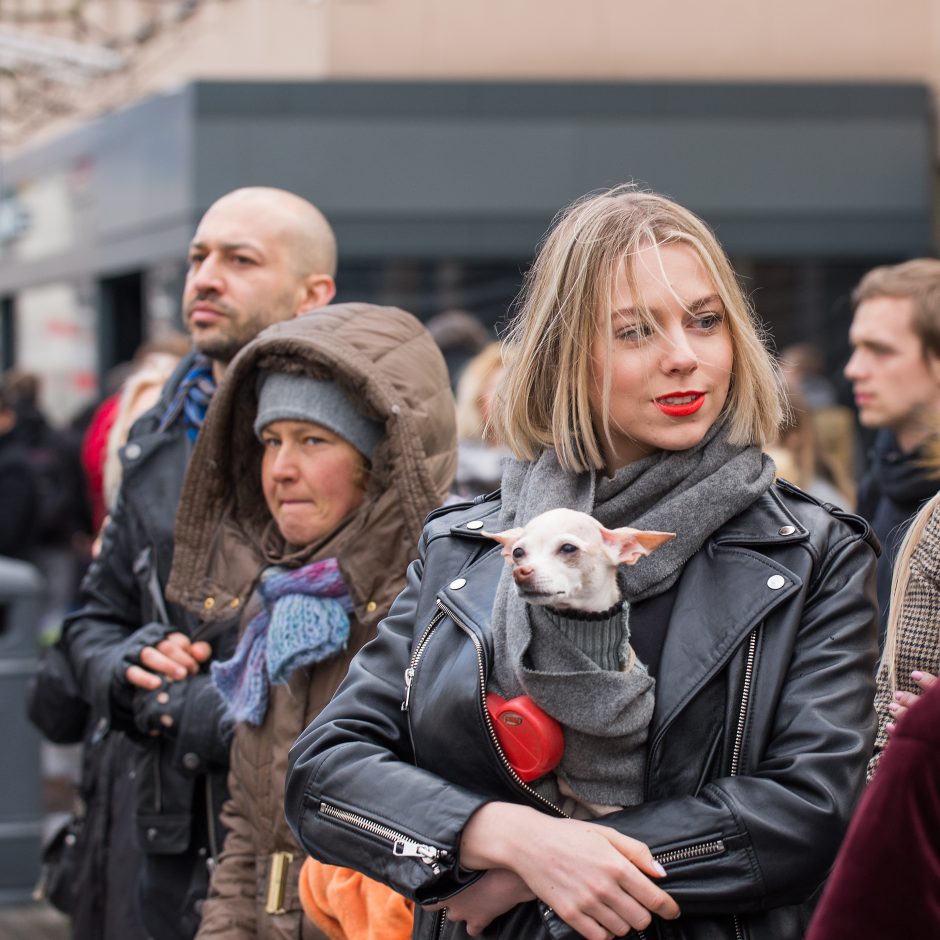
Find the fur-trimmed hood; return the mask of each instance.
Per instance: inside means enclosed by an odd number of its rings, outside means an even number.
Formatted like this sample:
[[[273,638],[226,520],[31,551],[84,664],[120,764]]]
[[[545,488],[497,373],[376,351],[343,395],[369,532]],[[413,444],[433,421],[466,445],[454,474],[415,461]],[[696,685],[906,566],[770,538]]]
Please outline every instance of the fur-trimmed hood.
[[[336,554],[362,621],[398,591],[408,562],[417,555],[417,543],[426,515],[445,500],[457,464],[454,407],[445,361],[427,330],[411,315],[399,309],[360,303],[329,306],[267,328],[233,360],[211,403],[189,465],[178,510],[173,567],[167,590],[168,596],[211,621],[229,615],[247,600],[263,567],[272,563],[299,564],[321,553]],[[302,373],[334,380],[367,416],[384,423],[385,435],[375,449],[364,503],[325,545],[298,547],[285,545],[264,503],[260,480],[261,449],[252,428],[257,408],[257,376],[263,370]]]

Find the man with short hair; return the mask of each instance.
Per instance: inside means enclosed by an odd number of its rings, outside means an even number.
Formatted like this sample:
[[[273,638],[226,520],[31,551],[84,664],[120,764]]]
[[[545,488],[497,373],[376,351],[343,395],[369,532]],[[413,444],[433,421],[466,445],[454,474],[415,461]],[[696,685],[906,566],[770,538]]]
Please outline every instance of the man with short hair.
[[[195,347],[168,382],[158,403],[135,424],[122,455],[123,483],[99,552],[81,587],[81,608],[67,619],[62,630],[73,669],[103,731],[122,732],[140,744],[129,773],[136,787],[136,837],[144,853],[139,894],[142,921],[154,940],[189,940],[198,929],[200,903],[207,893],[209,875],[225,834],[217,828],[228,762],[228,741],[221,702],[203,665],[210,658],[224,658],[234,647],[238,610],[221,630],[200,631],[199,623],[163,597],[172,561],[174,519],[186,466],[216,385],[231,359],[266,326],[329,303],[335,293],[336,244],[329,223],[311,203],[284,190],[257,187],[235,190],[216,201],[203,216],[191,243],[182,310]]]
[[[877,267],[865,275],[853,293],[855,310],[849,336],[853,352],[843,372],[852,383],[861,425],[878,430],[870,456],[870,462],[859,488],[858,512],[870,521],[884,548],[878,563],[878,594],[882,615],[880,639],[883,646],[894,559],[908,523],[921,505],[940,488],[940,482],[922,466],[923,446],[940,432],[940,260],[923,258],[897,265]]]

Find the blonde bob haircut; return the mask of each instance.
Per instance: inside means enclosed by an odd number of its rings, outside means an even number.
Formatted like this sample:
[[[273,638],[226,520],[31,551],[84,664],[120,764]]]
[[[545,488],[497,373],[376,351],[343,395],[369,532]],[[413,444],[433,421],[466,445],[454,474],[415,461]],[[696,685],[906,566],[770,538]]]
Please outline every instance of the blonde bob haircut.
[[[762,333],[729,261],[710,229],[697,216],[669,199],[627,184],[583,197],[561,212],[539,249],[519,297],[517,313],[508,330],[503,354],[508,367],[495,401],[493,419],[497,433],[520,459],[535,460],[543,449],[554,448],[563,467],[575,472],[606,467],[601,440],[611,441],[609,418],[611,348],[609,339],[604,363],[602,414],[596,417],[591,411],[592,351],[596,336],[611,337],[612,292],[616,276],[624,269],[631,294],[637,298],[635,260],[639,252],[652,246],[684,245],[695,251],[723,304],[733,350],[733,373],[726,407],[731,443],[763,446],[773,439],[784,414],[783,385],[779,369],[762,341]],[[651,330],[662,332],[650,311],[641,309],[638,314]]]

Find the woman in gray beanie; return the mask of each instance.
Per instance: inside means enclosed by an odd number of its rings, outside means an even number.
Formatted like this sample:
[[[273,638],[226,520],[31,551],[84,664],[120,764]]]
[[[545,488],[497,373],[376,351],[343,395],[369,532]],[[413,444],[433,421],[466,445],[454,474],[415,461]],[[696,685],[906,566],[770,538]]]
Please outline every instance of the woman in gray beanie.
[[[228,831],[203,912],[199,938],[336,937],[343,912],[312,911],[322,930],[303,915],[297,882],[304,856],[283,818],[283,792],[288,748],[329,700],[358,649],[370,638],[403,584],[426,515],[445,499],[456,463],[454,407],[444,360],[428,333],[410,314],[391,308],[341,304],[266,329],[233,362],[215,396],[195,448],[178,512],[176,548],[168,593],[213,624],[235,609],[243,610],[238,647],[232,659],[211,665],[213,677],[235,726],[229,780],[231,795],[220,820]],[[387,894],[395,916],[411,919],[407,902],[378,885]]]

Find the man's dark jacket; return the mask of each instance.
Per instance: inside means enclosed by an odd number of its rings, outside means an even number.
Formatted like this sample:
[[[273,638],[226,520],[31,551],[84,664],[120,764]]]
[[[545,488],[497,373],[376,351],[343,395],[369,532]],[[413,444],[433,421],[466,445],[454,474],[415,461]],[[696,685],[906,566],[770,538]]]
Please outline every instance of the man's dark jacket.
[[[683,909],[678,921],[656,921],[643,935],[658,940],[799,940],[862,788],[875,730],[873,701],[875,660],[874,553],[867,524],[857,517],[826,508],[782,481],[715,532],[686,564],[676,585],[658,672],[654,715],[649,730],[644,802],[596,820],[648,844],[668,872],[662,884]],[[305,850],[322,861],[359,869],[423,904],[441,902],[477,877],[459,866],[459,836],[472,814],[487,801],[506,800],[551,810],[512,773],[497,747],[484,706],[484,688],[494,657],[490,621],[495,588],[505,565],[497,546],[480,533],[499,524],[499,501],[488,501],[432,516],[406,585],[373,641],[360,652],[334,698],[291,750],[286,797],[286,815]],[[516,906],[482,933],[487,940],[574,940],[574,933],[546,908],[533,903]],[[466,928],[417,908],[414,937],[425,940],[466,940]]]
[[[138,843],[144,854],[140,897],[143,922],[157,940],[193,937],[199,923],[198,905],[207,892],[209,869],[224,839],[216,821],[225,795],[229,736],[222,731],[222,704],[207,671],[168,686],[170,705],[157,708],[155,693],[136,690],[123,678],[127,666],[138,661],[141,650],[176,629],[199,639],[198,621],[164,600],[163,589],[171,569],[175,513],[192,445],[180,416],[165,426],[160,422],[195,356],[191,355],[182,362],[166,385],[159,403],[135,424],[122,454],[123,478],[118,500],[104,534],[102,548],[81,585],[81,608],[67,619],[62,630],[75,675],[95,714],[104,717],[112,732],[126,733],[141,744],[139,763],[131,769],[137,788],[135,824]],[[234,646],[234,629],[215,630],[213,658],[225,658]],[[158,714],[169,711],[174,717],[173,728],[161,731]]]
[[[925,464],[923,454],[919,449],[908,453],[901,452],[893,433],[883,429],[877,435],[869,455],[869,465],[860,483],[857,512],[870,523],[882,546],[877,572],[877,589],[880,612],[879,646],[883,648],[889,606],[893,569],[898,550],[910,523],[922,505],[940,489],[940,480],[935,471]]]

